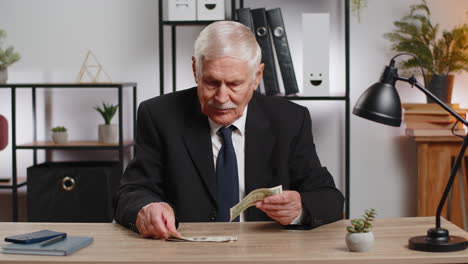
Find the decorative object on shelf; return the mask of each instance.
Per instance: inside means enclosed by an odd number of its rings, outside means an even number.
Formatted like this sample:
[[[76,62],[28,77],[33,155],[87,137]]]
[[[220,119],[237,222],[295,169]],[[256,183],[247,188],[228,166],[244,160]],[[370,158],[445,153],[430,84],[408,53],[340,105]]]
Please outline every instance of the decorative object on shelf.
[[[102,116],[106,124],[100,124],[98,134],[98,142],[108,144],[113,143],[117,143],[118,135],[118,128],[116,124],[111,124],[111,121],[115,114],[118,108],[118,105],[107,104],[103,102],[102,107],[96,106],[94,109],[98,111]]]
[[[196,21],[197,17],[196,5],[197,6],[196,0],[159,0],[163,2],[163,21]]]
[[[66,127],[62,126],[56,126],[58,127],[54,127],[51,129],[52,133],[52,138],[55,144],[64,144],[68,142],[68,135]]]
[[[91,50],[89,50],[86,56],[82,66],[78,75],[77,82],[82,83],[102,83],[103,81],[99,81],[102,72],[106,77],[108,81],[104,81],[111,83],[112,82],[110,77],[104,69],[100,62],[99,62],[97,58]]]
[[[225,18],[225,5],[224,0],[197,0],[197,20],[224,20]]]
[[[362,9],[366,8],[368,3],[367,0],[352,0],[351,5],[351,10],[353,14],[357,17],[358,23],[362,22],[361,21],[361,13]]]
[[[1,150],[5,149],[8,144],[8,123],[6,118],[2,115],[0,115],[0,150]]]
[[[330,94],[329,82],[330,48],[330,13],[302,13],[303,37],[303,85],[302,96],[329,96]]]
[[[425,80],[430,80],[429,84],[425,83],[428,90],[445,103],[450,103],[452,94],[453,84],[453,73],[459,72],[468,71],[468,35],[468,24],[458,25],[450,31],[443,31],[442,36],[438,38],[439,24],[433,25],[430,18],[430,10],[427,4],[426,0],[421,0],[421,3],[411,6],[410,14],[404,17],[401,20],[393,22],[396,28],[393,32],[384,34],[384,37],[392,43],[392,50],[399,52],[406,52],[414,54],[421,60],[422,67],[426,70],[427,76],[424,76]],[[420,66],[415,58],[411,58],[402,64],[402,69],[411,69]],[[435,103],[428,96],[428,103]]]
[[[6,33],[5,31],[0,29],[0,84],[8,82],[7,81],[8,77],[7,68],[12,64],[18,61],[21,57],[18,52],[14,52],[14,48],[11,46],[5,49],[3,47],[3,42],[6,37]]]
[[[355,219],[351,220],[351,226],[347,226],[347,230],[348,232],[346,236],[346,243],[349,250],[355,252],[364,252],[369,250],[373,247],[374,241],[374,236],[370,229],[372,227],[372,223],[371,223],[374,219],[376,215],[376,210],[371,208],[371,209],[366,210],[362,218]]]
[[[395,56],[391,59],[389,66],[386,66],[379,82],[368,88],[359,98],[353,110],[353,114],[372,121],[393,126],[400,126],[402,117],[401,102],[395,86],[396,81],[404,81],[416,87],[424,93],[458,120],[466,126],[468,126],[468,121],[462,117],[454,110],[421,85],[414,76],[407,78],[403,77],[398,74],[398,70],[395,66],[395,60],[398,56],[405,55],[411,55],[419,64],[419,59],[413,54],[403,53]],[[460,251],[466,249],[468,243],[464,237],[454,236],[449,235],[449,231],[441,227],[441,213],[452,187],[468,144],[468,136],[464,136],[461,149],[453,165],[449,179],[439,203],[436,215],[436,227],[428,230],[426,236],[417,236],[409,239],[409,248],[413,250],[433,252],[441,252]]]

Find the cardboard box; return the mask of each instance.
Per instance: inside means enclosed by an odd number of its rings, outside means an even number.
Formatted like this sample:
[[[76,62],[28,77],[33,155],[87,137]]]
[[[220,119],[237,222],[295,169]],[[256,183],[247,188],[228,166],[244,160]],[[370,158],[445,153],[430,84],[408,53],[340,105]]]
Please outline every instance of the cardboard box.
[[[163,21],[196,21],[196,0],[163,0]]]

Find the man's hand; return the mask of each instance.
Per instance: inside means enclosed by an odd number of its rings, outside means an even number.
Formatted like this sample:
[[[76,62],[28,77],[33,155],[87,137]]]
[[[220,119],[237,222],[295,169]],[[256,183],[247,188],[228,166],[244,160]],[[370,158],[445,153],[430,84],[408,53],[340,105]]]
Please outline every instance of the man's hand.
[[[182,236],[176,229],[175,224],[175,217],[174,212],[171,206],[165,203],[161,203],[151,203],[143,207],[139,212],[137,216],[136,225],[141,235],[146,238],[155,237],[166,239],[171,235]]]
[[[284,191],[280,194],[274,195],[266,197],[263,201],[256,202],[256,207],[266,213],[270,217],[278,222],[283,225],[287,225],[291,223],[300,213],[302,209],[301,196],[297,191]]]

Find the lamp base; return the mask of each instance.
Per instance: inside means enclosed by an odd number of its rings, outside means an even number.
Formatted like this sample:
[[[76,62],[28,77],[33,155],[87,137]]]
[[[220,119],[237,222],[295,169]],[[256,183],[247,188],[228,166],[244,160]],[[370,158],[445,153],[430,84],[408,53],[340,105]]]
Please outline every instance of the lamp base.
[[[449,236],[448,230],[440,228],[433,228],[428,230],[427,236],[421,236],[413,237],[409,239],[409,248],[413,250],[432,252],[447,252],[460,251],[466,249],[468,244],[467,240],[465,238],[456,236]]]

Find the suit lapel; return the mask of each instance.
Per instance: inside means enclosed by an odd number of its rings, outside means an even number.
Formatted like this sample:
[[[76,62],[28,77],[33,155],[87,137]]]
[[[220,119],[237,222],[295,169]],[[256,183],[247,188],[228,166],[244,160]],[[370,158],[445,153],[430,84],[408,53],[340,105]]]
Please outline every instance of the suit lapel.
[[[197,103],[197,109],[194,114],[190,114],[186,119],[186,127],[184,135],[184,140],[189,153],[193,162],[198,170],[200,176],[213,200],[215,202],[216,178],[213,160],[212,145],[210,133],[210,128],[207,117],[201,112],[199,103]]]
[[[276,139],[269,120],[256,101],[256,96],[255,94],[249,104],[246,123],[245,154],[245,184],[246,194],[257,188],[273,187],[267,185],[271,184],[272,176],[273,157],[272,152]]]

